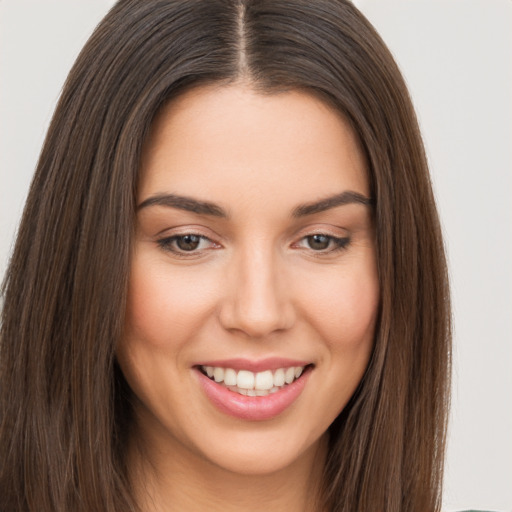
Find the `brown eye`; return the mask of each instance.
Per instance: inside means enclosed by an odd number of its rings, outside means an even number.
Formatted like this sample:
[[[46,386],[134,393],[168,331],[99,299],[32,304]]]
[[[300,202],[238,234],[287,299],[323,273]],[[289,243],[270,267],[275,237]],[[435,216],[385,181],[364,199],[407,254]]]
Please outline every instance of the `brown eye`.
[[[186,233],[182,235],[176,235],[160,239],[156,241],[159,247],[166,252],[170,253],[174,256],[184,258],[188,257],[193,258],[198,258],[206,255],[207,252],[214,249],[219,249],[223,247],[206,236],[192,233]]]
[[[196,250],[200,243],[201,237],[196,235],[190,234],[179,236],[175,237],[175,241],[177,248],[183,251],[192,251]]]
[[[206,237],[200,235],[189,233],[190,234],[178,235],[164,238],[157,241],[158,245],[165,251],[173,253],[177,255],[196,254],[200,253],[203,249],[211,248],[216,245]]]
[[[328,248],[330,244],[332,237],[325,235],[320,234],[310,235],[310,236],[306,237],[307,243],[310,248],[314,250],[324,250]]]
[[[350,237],[337,237],[330,235],[319,233],[306,236],[299,241],[295,246],[321,254],[331,254],[347,248],[350,243]]]

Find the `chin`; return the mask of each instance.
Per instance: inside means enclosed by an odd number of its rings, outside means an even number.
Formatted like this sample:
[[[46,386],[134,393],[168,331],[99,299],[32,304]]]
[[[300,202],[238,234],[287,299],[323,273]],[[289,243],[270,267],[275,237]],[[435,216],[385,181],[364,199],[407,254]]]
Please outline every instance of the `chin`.
[[[206,445],[203,440],[194,450],[199,457],[220,469],[234,474],[250,476],[261,476],[270,475],[289,470],[294,467],[305,467],[304,462],[320,457],[327,438],[327,433],[311,436],[295,435],[259,424],[250,431],[233,431],[227,435],[227,440],[220,437]]]

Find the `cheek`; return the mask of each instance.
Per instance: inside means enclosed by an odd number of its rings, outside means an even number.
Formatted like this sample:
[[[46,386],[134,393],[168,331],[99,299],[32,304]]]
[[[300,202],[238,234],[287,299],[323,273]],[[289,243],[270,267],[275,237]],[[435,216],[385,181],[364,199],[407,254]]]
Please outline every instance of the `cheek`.
[[[314,281],[307,291],[310,298],[306,311],[310,321],[322,335],[333,351],[349,352],[360,349],[366,353],[370,350],[373,342],[375,326],[380,297],[378,281],[376,269],[373,263],[333,273],[327,279]]]
[[[181,396],[169,393],[169,389],[176,389],[180,384],[180,374],[187,359],[187,348],[194,345],[195,336],[208,320],[213,306],[211,290],[218,289],[218,285],[210,278],[196,269],[171,266],[164,255],[154,255],[154,251],[139,246],[133,258],[129,280],[126,314],[123,337],[117,349],[117,358],[126,379],[140,401],[152,411],[160,411],[154,416],[165,417],[169,411],[179,407]]]
[[[217,284],[206,275],[198,276],[196,270],[189,269],[178,271],[170,266],[165,260],[153,258],[142,253],[134,257],[130,277],[125,328],[130,338],[141,340],[156,347],[164,348],[170,343],[176,345],[199,329],[214,306],[214,294]]]

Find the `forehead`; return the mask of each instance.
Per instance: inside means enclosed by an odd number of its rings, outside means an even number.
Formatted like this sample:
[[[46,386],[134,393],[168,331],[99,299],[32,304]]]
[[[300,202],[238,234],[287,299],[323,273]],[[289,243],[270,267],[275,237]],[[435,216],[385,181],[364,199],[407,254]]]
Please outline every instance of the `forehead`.
[[[221,204],[230,200],[270,202],[274,199],[283,204],[308,201],[331,193],[352,190],[369,195],[365,162],[356,137],[350,126],[340,113],[313,95],[300,91],[292,91],[276,94],[259,94],[245,85],[199,87],[191,90],[168,103],[156,117],[144,149],[139,192],[139,200],[156,193],[177,193],[211,199]]]

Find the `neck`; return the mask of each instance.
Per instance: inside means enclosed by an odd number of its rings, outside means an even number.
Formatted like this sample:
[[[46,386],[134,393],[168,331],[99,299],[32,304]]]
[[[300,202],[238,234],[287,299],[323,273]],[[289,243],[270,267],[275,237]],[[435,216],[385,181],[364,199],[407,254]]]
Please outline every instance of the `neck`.
[[[323,438],[301,455],[294,463],[269,474],[235,473],[220,467],[197,455],[175,450],[172,454],[152,453],[150,449],[131,446],[129,460],[135,498],[142,512],[167,512],[171,510],[179,510],[183,512],[206,510],[213,512],[258,512],[271,510],[275,512],[288,512],[292,510],[299,512],[319,512],[320,506],[321,486],[327,441]]]

